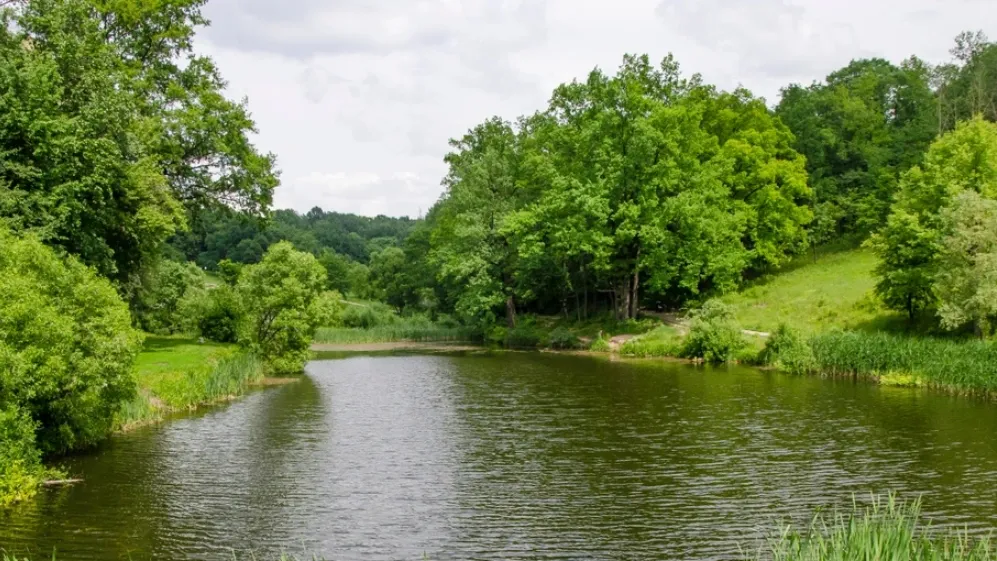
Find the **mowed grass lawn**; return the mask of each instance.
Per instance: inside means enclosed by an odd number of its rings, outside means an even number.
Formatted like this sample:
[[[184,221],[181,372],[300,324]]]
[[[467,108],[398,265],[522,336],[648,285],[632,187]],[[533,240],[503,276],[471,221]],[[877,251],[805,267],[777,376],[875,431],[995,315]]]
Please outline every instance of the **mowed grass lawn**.
[[[723,298],[727,302],[735,307],[737,318],[743,328],[771,333],[782,323],[810,333],[836,328],[874,331],[884,329],[903,320],[898,315],[885,309],[874,294],[876,280],[873,274],[878,259],[869,251],[857,249],[835,252],[820,256],[816,263],[809,257],[801,257],[784,271],[773,274],[759,280],[739,293]]]

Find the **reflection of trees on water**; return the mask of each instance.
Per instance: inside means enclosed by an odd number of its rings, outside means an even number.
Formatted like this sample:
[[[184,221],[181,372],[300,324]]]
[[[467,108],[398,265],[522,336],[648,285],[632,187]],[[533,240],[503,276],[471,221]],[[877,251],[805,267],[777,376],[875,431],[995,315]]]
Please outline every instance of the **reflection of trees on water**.
[[[710,369],[648,361],[611,363],[572,356],[504,357],[491,366],[483,359],[458,362],[465,461],[458,491],[464,513],[459,524],[461,540],[508,552],[509,544],[577,552],[675,557],[735,553],[739,544],[748,546],[780,516],[808,517],[813,506],[849,502],[852,495],[897,490],[908,495],[930,488],[940,493],[937,513],[978,521],[994,515],[969,503],[966,493],[992,495],[983,476],[938,487],[923,474],[997,469],[997,453],[983,437],[966,439],[954,426],[975,419],[992,425],[997,412],[982,413],[972,405],[935,395],[887,396],[888,388],[733,368]],[[964,449],[975,461],[968,463],[955,451]]]

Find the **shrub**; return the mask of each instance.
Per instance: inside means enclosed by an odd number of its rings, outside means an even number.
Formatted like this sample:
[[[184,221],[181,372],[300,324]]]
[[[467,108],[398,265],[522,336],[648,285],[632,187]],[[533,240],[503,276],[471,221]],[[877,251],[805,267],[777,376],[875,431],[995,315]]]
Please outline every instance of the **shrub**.
[[[397,314],[388,306],[381,303],[372,302],[363,304],[357,303],[349,303],[345,304],[341,316],[341,322],[343,326],[351,328],[368,329],[394,324],[398,318]]]
[[[203,337],[211,341],[222,343],[233,343],[237,341],[238,331],[238,326],[242,316],[242,308],[235,292],[227,286],[222,286],[209,291],[204,297],[201,309],[197,311],[197,331]]]
[[[25,412],[14,406],[0,407],[0,507],[29,498],[34,495],[40,483],[44,472],[41,462],[40,454],[35,444],[35,424]]]
[[[326,271],[313,255],[295,250],[290,242],[278,242],[269,248],[259,264],[245,267],[238,282],[238,293],[245,313],[239,327],[239,342],[266,361],[275,374],[295,374],[301,372],[310,355],[310,347],[317,323],[315,303],[326,287]]]
[[[504,345],[508,348],[518,348],[525,349],[546,346],[548,338],[545,332],[534,325],[526,324],[507,330],[504,341]]]
[[[317,326],[328,327],[334,327],[342,325],[342,318],[344,309],[343,298],[339,292],[332,290],[328,290],[321,293],[316,299],[313,304],[313,313],[315,320]]]
[[[804,336],[797,330],[792,328],[785,324],[780,324],[776,331],[771,334],[765,345],[760,358],[762,363],[795,373],[802,373],[811,371],[815,365],[812,349]]]
[[[712,300],[705,303],[701,309],[696,311],[693,315],[683,351],[684,356],[695,358],[700,358],[708,362],[727,362],[734,361],[742,349],[747,345],[740,328],[736,323],[733,316],[733,311],[731,307],[717,300]]]
[[[34,239],[20,239],[0,230],[0,403],[18,407],[37,424],[36,441],[42,453],[59,453],[87,447],[104,439],[112,429],[114,415],[121,403],[132,396],[136,387],[131,366],[141,347],[141,334],[133,329],[128,308],[110,283],[73,258],[62,259],[51,249]]]
[[[596,338],[590,346],[590,350],[594,352],[598,352],[607,353],[611,351],[611,348],[608,341],[604,338],[600,336]]]
[[[581,345],[579,338],[569,330],[563,327],[558,327],[552,331],[549,338],[550,340],[550,346],[555,349],[562,349],[566,350],[579,348]]]

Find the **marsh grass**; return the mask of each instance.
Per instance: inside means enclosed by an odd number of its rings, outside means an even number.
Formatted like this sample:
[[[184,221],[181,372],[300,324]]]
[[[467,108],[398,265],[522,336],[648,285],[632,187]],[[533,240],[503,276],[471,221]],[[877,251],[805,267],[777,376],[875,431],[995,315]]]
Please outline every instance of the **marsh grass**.
[[[136,362],[136,374],[138,393],[133,399],[122,404],[118,416],[118,426],[123,429],[160,420],[168,413],[188,410],[228,400],[244,394],[254,385],[262,381],[265,374],[264,364],[258,358],[240,351],[236,346],[204,343],[186,339],[150,337]]]
[[[814,336],[810,341],[816,369],[822,373],[833,375],[858,375],[877,379],[886,384],[913,386],[924,385],[970,393],[993,394],[997,391],[997,344],[979,340],[954,340],[875,333],[833,331]]]
[[[319,328],[316,332],[314,339],[316,343],[327,344],[351,344],[397,342],[476,342],[482,341],[482,335],[476,330],[470,328],[417,325],[399,323],[390,325],[383,325],[367,329],[353,328]]]
[[[759,553],[755,559],[778,561],[992,561],[997,559],[997,552],[989,538],[971,539],[967,534],[958,532],[933,532],[929,524],[921,521],[921,501],[901,502],[893,494],[885,497],[873,497],[870,506],[860,508],[854,503],[849,512],[834,512],[828,516],[820,513],[813,517],[807,527],[800,529],[787,524],[769,544],[768,551]]]

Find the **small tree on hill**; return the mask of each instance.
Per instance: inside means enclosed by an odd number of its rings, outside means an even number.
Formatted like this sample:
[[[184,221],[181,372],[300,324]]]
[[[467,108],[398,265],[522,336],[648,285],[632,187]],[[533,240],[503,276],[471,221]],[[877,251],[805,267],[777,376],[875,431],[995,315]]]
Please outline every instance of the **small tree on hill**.
[[[957,196],[952,206],[941,213],[944,235],[939,256],[940,265],[936,285],[940,300],[939,315],[943,326],[949,329],[957,329],[972,323],[977,334],[985,337],[991,334],[994,319],[997,315],[997,201],[986,199],[974,192],[968,191]]]

